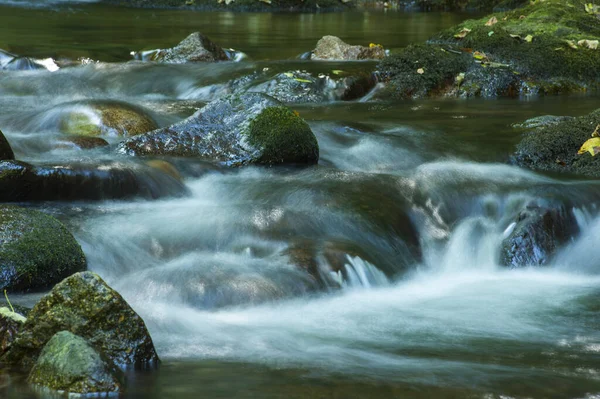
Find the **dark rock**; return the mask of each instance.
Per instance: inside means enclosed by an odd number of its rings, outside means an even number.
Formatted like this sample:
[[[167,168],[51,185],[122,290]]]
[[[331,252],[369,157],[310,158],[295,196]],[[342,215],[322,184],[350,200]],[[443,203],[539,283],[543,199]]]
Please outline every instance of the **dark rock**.
[[[62,138],[59,143],[61,147],[73,148],[77,149],[82,150],[92,149],[102,147],[109,146],[109,143],[105,140],[99,137],[81,136],[75,136],[71,137]]]
[[[600,177],[600,157],[591,155],[587,152],[579,155],[578,150],[590,137],[600,123],[600,109],[587,115],[576,118],[553,119],[551,123],[533,123],[534,126],[539,125],[526,133],[517,148],[512,160],[518,165],[538,170],[578,174],[591,177]]]
[[[303,164],[315,164],[318,160],[319,152],[316,138],[305,121],[272,97],[259,93],[247,93],[237,96],[232,96],[212,102],[185,120],[177,124],[126,140],[119,145],[119,152],[131,155],[167,155],[185,157],[198,157],[216,161],[229,165],[294,163]]]
[[[97,200],[130,198],[134,197],[155,198],[186,195],[188,191],[186,187],[180,179],[174,178],[172,173],[166,173],[158,168],[142,164],[131,164],[113,163],[90,165],[50,166],[35,166],[21,161],[0,161],[0,201],[7,202],[64,200]]]
[[[58,331],[69,331],[87,340],[94,348],[120,367],[133,366],[147,366],[156,363],[158,359],[153,343],[144,322],[119,294],[108,286],[99,276],[91,272],[83,272],[72,275],[58,284],[34,306],[21,330],[9,349],[0,360],[9,364],[15,364],[25,368],[33,366],[43,347]]]
[[[579,230],[573,211],[564,207],[552,208],[529,207],[518,215],[514,228],[507,238],[503,239],[501,254],[501,263],[512,268],[547,265],[557,250],[575,236]]]
[[[78,136],[132,136],[148,132],[158,128],[156,122],[142,109],[120,101],[85,101],[83,102],[70,103],[58,105],[57,110],[62,114],[59,123],[59,128],[61,132]]]
[[[172,48],[134,53],[134,58],[146,61],[152,61],[177,64],[195,62],[208,62],[225,61],[229,60],[227,53],[219,46],[213,42],[208,37],[198,32],[191,34],[182,41],[176,46]]]
[[[64,225],[53,217],[35,210],[3,205],[0,209],[0,290],[19,291],[26,291],[45,288],[49,287],[74,273],[85,270],[86,266],[86,260],[80,246]]]
[[[18,313],[12,312],[8,307],[0,307],[0,357],[4,354],[10,346],[19,331],[22,327],[26,320],[24,316]]]
[[[325,36],[317,42],[316,49],[312,51],[311,60],[344,61],[369,60],[377,60],[384,59],[386,56],[385,50],[380,45],[375,45],[367,47],[358,45],[351,45],[346,43],[336,36]]]
[[[0,160],[13,160],[14,158],[14,154],[10,145],[5,137],[1,131],[0,132]]]
[[[122,373],[110,360],[106,359],[81,337],[66,331],[62,331],[55,334],[44,347],[28,378],[29,383],[34,384],[55,390],[63,391],[70,394],[95,394],[121,391],[121,384],[119,380],[123,378]]]

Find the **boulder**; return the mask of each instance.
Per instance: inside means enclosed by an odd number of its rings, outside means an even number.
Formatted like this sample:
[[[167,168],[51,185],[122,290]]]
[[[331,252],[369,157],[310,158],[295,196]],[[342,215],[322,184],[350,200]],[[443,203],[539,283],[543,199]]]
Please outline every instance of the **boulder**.
[[[70,103],[59,105],[56,110],[60,113],[59,130],[64,133],[77,136],[121,136],[128,137],[148,132],[158,128],[156,122],[142,109],[123,102],[115,101],[87,101],[83,102]]]
[[[248,93],[227,97],[210,103],[190,117],[177,124],[126,140],[119,145],[118,152],[131,155],[165,155],[185,157],[197,157],[215,161],[232,166],[247,164],[277,164],[284,163],[313,164],[318,161],[319,151],[317,140],[307,123],[295,113],[273,98],[261,93]]]
[[[12,311],[6,307],[0,307],[0,356],[5,353],[13,341],[26,320],[24,316],[18,313]]]
[[[600,124],[600,109],[586,115],[575,118],[546,119],[546,123],[528,122],[525,126],[532,125],[534,127],[526,131],[521,141],[517,146],[516,151],[511,160],[518,165],[536,170],[577,174],[590,177],[600,177],[600,157],[592,155],[588,152],[577,154],[580,148],[592,135]]]
[[[10,145],[5,137],[1,131],[0,132],[0,160],[13,160],[14,158],[14,154]]]
[[[0,290],[19,291],[37,290],[49,287],[74,273],[85,270],[86,266],[86,260],[80,246],[63,224],[53,217],[32,209],[27,209],[3,204],[0,208]]]
[[[57,145],[62,148],[69,148],[81,150],[85,150],[103,147],[109,146],[109,143],[101,137],[85,136],[74,136],[62,138]]]
[[[501,264],[513,268],[529,266],[540,266],[547,265],[559,248],[573,238],[579,231],[576,219],[571,209],[565,207],[547,208],[531,206],[520,213],[509,235],[503,240],[501,250]]]
[[[91,272],[83,272],[72,275],[58,284],[34,306],[21,330],[9,349],[0,360],[9,364],[17,364],[25,368],[33,366],[41,351],[48,341],[59,331],[69,331],[85,339],[93,347],[121,368],[132,366],[148,366],[157,362],[158,358],[152,341],[144,322],[119,294],[111,288],[97,275]]]
[[[441,32],[430,39],[427,44],[408,47],[380,63],[378,68],[383,80],[388,83],[387,95],[399,98],[430,96],[488,97],[551,94],[586,91],[600,87],[596,72],[600,67],[600,51],[596,48],[600,35],[600,26],[597,15],[586,12],[583,0],[571,5],[562,0],[536,1],[516,10],[491,15],[475,20],[469,20]]]
[[[122,373],[112,362],[101,355],[83,338],[68,331],[62,331],[55,334],[44,347],[28,377],[29,383],[72,394],[97,394],[121,391],[122,387],[120,380],[124,378]]]
[[[191,34],[173,48],[155,50],[133,53],[134,58],[145,61],[150,61],[179,64],[183,63],[200,62],[208,62],[225,61],[229,60],[227,53],[219,46],[212,41],[206,36],[198,32]]]
[[[116,199],[139,197],[152,199],[169,196],[182,196],[187,194],[188,190],[183,182],[170,170],[168,174],[160,168],[150,165],[133,163],[125,165],[121,162],[114,162],[94,164],[73,164],[68,166],[56,165],[34,165],[19,161],[0,161],[0,201],[7,202],[64,200],[93,200]]]
[[[378,45],[372,45],[368,47],[357,45],[351,45],[346,43],[338,37],[328,35],[320,39],[312,53],[311,58],[313,60],[342,61],[373,60],[380,60],[386,58],[386,53],[382,46]]]

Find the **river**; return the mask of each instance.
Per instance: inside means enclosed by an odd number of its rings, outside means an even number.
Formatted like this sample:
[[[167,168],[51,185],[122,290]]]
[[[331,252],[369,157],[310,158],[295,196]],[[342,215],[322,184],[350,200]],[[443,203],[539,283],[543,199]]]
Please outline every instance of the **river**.
[[[598,97],[589,95],[514,99],[429,100],[386,102],[362,101],[291,105],[306,119],[320,142],[321,158],[317,167],[298,169],[289,167],[224,169],[202,162],[173,160],[185,177],[188,196],[154,200],[50,202],[28,204],[58,217],[72,230],[87,256],[89,266],[119,292],[145,320],[163,363],[157,370],[130,372],[125,398],[263,397],[268,398],[600,398],[600,257],[595,236],[600,233],[598,210],[600,183],[561,175],[538,174],[507,163],[521,134],[510,125],[538,115],[582,115],[599,107]],[[0,2],[0,48],[32,57],[87,58],[102,62],[56,71],[0,71],[0,126],[19,159],[35,163],[69,164],[103,162],[140,163],[105,149],[82,151],[61,146],[56,119],[65,103],[90,99],[117,100],[145,108],[162,127],[178,121],[218,95],[221,86],[233,78],[269,67],[275,70],[365,68],[370,64],[311,64],[295,57],[312,49],[320,36],[334,34],[351,43],[380,43],[392,50],[425,40],[435,32],[463,20],[468,15],[441,13],[352,12],[327,14],[200,13],[171,10],[116,9],[97,4],[13,0]],[[582,234],[562,249],[551,266],[511,271],[498,265],[500,246],[507,227],[525,206],[565,200],[573,204]],[[172,46],[193,31],[201,31],[223,46],[237,48],[250,56],[247,61],[196,66],[127,63],[131,51]],[[292,253],[317,247],[319,267],[328,267],[327,251],[344,254],[341,269],[325,273],[333,285],[320,291],[306,273],[293,265]],[[53,397],[27,388],[22,376],[12,376],[5,397],[13,399]],[[406,228],[407,219],[416,225],[418,243]],[[14,296],[24,304],[40,296]]]

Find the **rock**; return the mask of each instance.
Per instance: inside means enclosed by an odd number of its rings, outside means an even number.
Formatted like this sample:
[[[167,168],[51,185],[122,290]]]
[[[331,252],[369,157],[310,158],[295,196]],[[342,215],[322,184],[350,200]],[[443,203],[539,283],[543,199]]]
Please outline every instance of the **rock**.
[[[64,137],[59,141],[61,147],[72,148],[83,150],[92,149],[102,147],[109,146],[109,143],[105,140],[99,137],[81,136]]]
[[[12,54],[1,49],[0,50],[0,70],[2,69],[9,63],[14,59],[16,58],[16,55]]]
[[[537,117],[531,118],[521,123],[511,125],[515,128],[531,129],[538,128],[542,128],[555,125],[561,122],[566,121],[572,120],[575,118],[568,116],[562,116],[546,115]]]
[[[553,119],[551,123],[533,123],[534,128],[526,132],[522,140],[517,146],[516,151],[512,158],[513,162],[520,166],[527,167],[537,170],[578,174],[590,177],[600,177],[600,157],[592,156],[587,152],[578,156],[578,149],[587,141],[600,123],[600,109],[587,115],[575,118],[569,118]]]
[[[86,266],[86,260],[80,246],[63,224],[53,217],[35,210],[6,205],[0,205],[0,291],[5,289],[9,291],[26,291],[46,288],[51,286],[74,273],[85,270]]]
[[[557,250],[575,236],[579,229],[573,212],[565,207],[547,208],[532,206],[520,213],[510,234],[502,241],[501,258],[501,264],[514,268],[529,266],[538,266],[547,265]]]
[[[232,96],[211,102],[192,116],[177,124],[126,140],[119,145],[119,152],[131,155],[167,155],[185,157],[198,157],[208,159],[232,166],[247,164],[275,164],[286,163],[313,164],[318,161],[319,153],[317,140],[307,123],[301,118],[272,97],[259,93],[247,93],[237,96]]]
[[[152,199],[169,196],[182,196],[187,194],[188,190],[182,180],[175,177],[171,170],[168,174],[159,168],[142,164],[131,164],[125,165],[121,162],[117,162],[94,164],[74,164],[67,166],[38,166],[19,161],[0,161],[0,201],[7,202],[36,201],[71,200],[93,200],[116,199],[139,197]]]
[[[378,68],[383,78],[388,84],[387,94],[393,97],[402,98],[420,96],[458,96],[462,97],[481,96],[488,97],[551,94],[586,91],[600,87],[596,72],[600,67],[600,52],[576,43],[583,38],[591,41],[600,39],[600,30],[597,17],[586,12],[583,5],[573,6],[561,0],[547,0],[543,2],[534,2],[516,10],[487,16],[476,20],[469,20],[445,30],[431,38],[426,45],[410,46],[380,63]]]
[[[0,307],[0,356],[5,353],[13,341],[26,320],[26,318],[20,314],[12,311],[6,307]]]
[[[18,364],[24,368],[32,367],[45,344],[58,332],[65,330],[84,338],[93,347],[121,368],[129,366],[148,366],[157,362],[158,358],[152,341],[144,322],[119,294],[108,286],[99,276],[91,272],[83,272],[72,275],[58,284],[34,306],[20,332],[7,352],[0,360],[9,364]]]
[[[81,337],[66,331],[62,331],[55,334],[48,342],[43,349],[28,378],[29,383],[34,384],[55,390],[63,391],[70,394],[95,394],[121,391],[122,386],[119,380],[123,378],[122,373],[119,369],[106,359]]]
[[[312,60],[344,61],[367,60],[380,60],[385,58],[386,56],[385,50],[380,46],[376,45],[368,47],[357,45],[349,45],[336,36],[325,36],[317,42],[316,47],[311,56]]]
[[[64,133],[79,136],[133,136],[154,130],[159,127],[154,120],[142,109],[123,102],[113,101],[89,101],[65,104],[58,106],[57,111],[61,113],[59,124],[60,131]]]
[[[213,42],[208,37],[198,32],[191,34],[173,48],[156,50],[134,53],[134,58],[146,61],[152,61],[177,64],[195,62],[208,62],[225,61],[229,60],[227,53],[219,46]]]
[[[5,137],[1,131],[0,132],[0,160],[13,160],[14,158],[14,154],[10,145]]]

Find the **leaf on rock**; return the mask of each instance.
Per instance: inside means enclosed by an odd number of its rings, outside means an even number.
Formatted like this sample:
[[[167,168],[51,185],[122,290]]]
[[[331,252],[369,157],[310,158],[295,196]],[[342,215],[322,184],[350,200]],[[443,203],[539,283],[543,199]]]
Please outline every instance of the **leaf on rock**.
[[[498,23],[498,19],[494,16],[493,15],[485,24],[485,26],[492,26]]]
[[[417,68],[417,73],[420,74],[424,74],[425,70],[423,68],[419,68],[418,70]]]
[[[527,35],[523,40],[526,42],[531,43],[533,39],[533,36],[531,35]]]
[[[489,38],[490,37],[494,34],[494,31],[490,31],[488,34]]]
[[[461,39],[467,36],[471,31],[471,30],[467,28],[463,28],[461,31],[454,35],[455,38],[457,38]]]
[[[477,60],[482,61],[487,59],[487,57],[485,53],[477,51],[476,50],[473,54],[473,57]]]
[[[332,73],[335,75],[340,75],[344,73],[344,71],[342,70],[332,70]]]
[[[578,46],[577,45],[574,41],[570,40],[565,40],[565,43],[572,49],[578,49]]]
[[[584,152],[588,152],[593,156],[594,156],[600,152],[600,137],[593,137],[595,138],[588,139],[581,147],[578,152],[579,155],[586,153]]]

